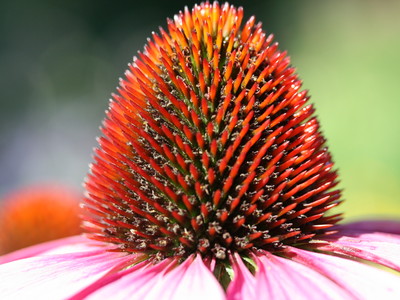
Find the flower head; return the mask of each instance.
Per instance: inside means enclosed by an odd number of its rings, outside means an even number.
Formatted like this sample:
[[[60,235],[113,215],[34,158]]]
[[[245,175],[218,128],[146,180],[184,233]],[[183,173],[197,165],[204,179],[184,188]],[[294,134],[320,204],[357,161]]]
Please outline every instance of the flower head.
[[[119,95],[114,95],[102,131],[104,135],[99,141],[100,145],[86,185],[88,193],[85,203],[92,216],[88,217],[92,238],[116,244],[123,251],[144,253],[161,258],[175,256],[186,257],[194,253],[223,260],[232,252],[245,253],[251,250],[279,251],[283,246],[305,243],[315,236],[327,233],[326,229],[338,222],[339,216],[326,216],[325,212],[339,203],[340,192],[332,189],[337,183],[330,155],[325,145],[311,104],[307,105],[307,93],[300,90],[301,82],[289,64],[289,58],[272,43],[273,35],[266,35],[253,16],[240,28],[243,11],[232,6],[203,4],[195,7],[191,14],[188,9],[168,21],[168,32],[153,33],[153,38],[129,67],[125,79],[120,82]]]
[[[396,254],[400,249],[400,224],[393,222],[371,222],[348,225],[335,225],[341,217],[328,211],[340,203],[340,192],[334,189],[337,183],[332,161],[306,92],[300,90],[301,83],[291,66],[285,52],[281,52],[253,17],[242,25],[243,11],[230,5],[206,2],[180,13],[168,22],[168,30],[155,34],[131,65],[109,107],[86,186],[84,225],[91,240],[81,237],[37,246],[25,251],[40,254],[23,260],[19,253],[8,256],[0,271],[11,277],[24,271],[18,287],[6,287],[5,292],[14,295],[33,295],[46,286],[50,296],[58,298],[178,299],[210,297],[214,299],[294,299],[373,299],[377,297],[394,300],[400,293],[400,277],[355,261],[362,258],[400,271],[400,260]],[[32,282],[32,278],[40,278],[34,286],[23,283]],[[49,278],[48,274],[57,274],[56,278]]]

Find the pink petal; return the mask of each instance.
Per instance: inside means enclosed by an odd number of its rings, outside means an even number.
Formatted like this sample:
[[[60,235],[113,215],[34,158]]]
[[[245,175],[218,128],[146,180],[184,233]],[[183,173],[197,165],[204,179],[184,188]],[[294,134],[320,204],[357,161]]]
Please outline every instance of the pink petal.
[[[331,243],[317,248],[323,250],[343,254],[355,258],[360,258],[389,267],[400,272],[400,235],[384,233],[368,233],[353,231],[347,231],[347,236],[331,236],[325,239]]]
[[[147,267],[150,263],[146,260],[135,264],[115,273],[111,273],[106,276],[103,277],[89,285],[78,293],[73,296],[74,297],[69,298],[69,300],[74,300],[87,299],[87,297],[93,293],[111,283],[136,270],[143,269]]]
[[[166,260],[156,265],[143,267],[132,271],[128,269],[125,275],[119,279],[97,290],[84,299],[144,299],[148,300],[189,299],[203,299],[208,296],[211,299],[225,299],[224,293],[221,287],[213,275],[204,264],[199,256],[194,259],[191,257],[175,268],[176,261],[170,260]]]
[[[348,232],[352,232],[354,231],[359,232],[363,231],[372,233],[373,232],[382,232],[396,234],[400,234],[400,221],[376,220],[368,220],[366,221],[360,221],[342,225],[336,227],[346,235]]]
[[[130,255],[124,257],[124,254],[115,252],[105,252],[102,248],[100,250],[82,253],[62,254],[25,258],[0,265],[0,277],[2,280],[0,283],[0,294],[3,299],[42,299],[44,294],[49,299],[64,299],[72,296],[88,285],[109,273],[115,271],[114,269],[122,268],[136,256]]]
[[[285,258],[279,257],[264,251],[265,254],[257,256],[256,260],[258,267],[255,277],[256,281],[255,287],[256,295],[253,299],[281,299],[279,300],[300,299],[309,300],[334,299],[338,300],[353,299],[353,297],[342,288],[321,274],[308,267]]]
[[[79,235],[60,239],[31,246],[26,248],[9,253],[0,257],[0,264],[20,259],[36,256],[43,253],[47,252],[52,251],[58,248],[62,248],[66,246],[75,246],[81,244],[88,244],[88,239],[82,235]]]
[[[385,271],[351,260],[330,255],[322,254],[290,247],[288,247],[288,255],[292,255],[292,259],[309,267],[324,275],[342,287],[350,293],[357,299],[369,299],[373,300],[380,299],[399,299],[400,293],[400,277]]]
[[[170,259],[165,259],[165,260],[155,265],[153,265],[146,261],[142,263],[110,276],[102,279],[94,283],[85,290],[78,294],[73,299],[136,299],[144,299],[144,297],[154,286],[157,282],[168,269],[176,263]]]
[[[186,299],[197,300],[211,299],[219,300],[226,299],[225,294],[221,286],[212,273],[205,265],[200,255],[197,255],[194,260],[190,257],[180,265],[164,275],[154,288],[146,295],[146,299],[151,300],[167,299],[174,300],[188,300]]]
[[[81,242],[77,242],[74,244],[69,243],[49,250],[38,255],[41,256],[45,255],[62,254],[66,254],[78,252],[84,252],[98,250],[106,251],[109,250],[114,249],[117,247],[113,244],[102,242],[92,240],[83,236],[81,240]]]
[[[229,285],[227,291],[227,299],[230,300],[255,299],[255,279],[243,262],[239,255],[236,252],[231,259],[234,275],[233,279]]]

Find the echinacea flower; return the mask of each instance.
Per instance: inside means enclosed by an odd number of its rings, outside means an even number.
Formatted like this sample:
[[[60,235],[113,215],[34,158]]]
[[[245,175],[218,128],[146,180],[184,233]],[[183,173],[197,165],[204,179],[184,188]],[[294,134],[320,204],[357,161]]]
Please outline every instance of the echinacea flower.
[[[81,233],[79,213],[79,204],[80,198],[79,194],[69,187],[54,183],[42,183],[18,189],[4,196],[0,203],[0,255],[33,245]]]
[[[241,299],[398,299],[400,295],[400,276],[371,266],[368,262],[400,271],[400,223],[386,221],[364,222],[338,226],[341,215],[328,213],[341,202],[339,190],[335,190],[337,175],[311,104],[307,104],[308,96],[284,52],[280,52],[252,16],[242,27],[243,10],[232,6],[206,2],[180,13],[168,22],[168,32],[161,29],[129,67],[108,110],[95,158],[86,182],[87,194],[83,204],[86,211],[83,222],[88,234],[36,246],[2,257],[0,298],[100,299]]]

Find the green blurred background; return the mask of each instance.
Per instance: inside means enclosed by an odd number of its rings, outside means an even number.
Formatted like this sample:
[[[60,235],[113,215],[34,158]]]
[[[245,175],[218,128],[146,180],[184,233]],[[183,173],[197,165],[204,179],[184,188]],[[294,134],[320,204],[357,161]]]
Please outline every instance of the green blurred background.
[[[79,189],[87,171],[98,130],[110,97],[133,55],[142,48],[151,32],[166,24],[165,17],[171,17],[186,5],[192,6],[195,1],[61,1],[39,0],[35,1],[3,0],[0,5],[0,196],[18,187],[43,181],[60,181]],[[400,219],[400,98],[399,94],[400,78],[400,0],[342,0],[330,1],[304,0],[300,1],[231,1],[232,4],[244,6],[246,18],[254,14],[263,23],[265,32],[274,32],[281,49],[287,49],[304,83],[304,88],[309,89],[330,148],[339,171],[346,203],[337,210],[345,212],[349,219],[365,216],[391,216]]]

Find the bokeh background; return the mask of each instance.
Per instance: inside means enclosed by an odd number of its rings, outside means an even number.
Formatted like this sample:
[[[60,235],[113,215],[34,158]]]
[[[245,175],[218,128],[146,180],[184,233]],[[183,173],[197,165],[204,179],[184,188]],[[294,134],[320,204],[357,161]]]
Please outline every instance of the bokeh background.
[[[0,197],[16,188],[41,182],[61,182],[82,191],[81,183],[87,171],[95,141],[110,96],[127,66],[137,51],[142,49],[151,32],[166,24],[165,17],[171,17],[186,5],[192,6],[194,1],[119,1],[99,0],[95,1],[1,0],[0,8]],[[246,18],[254,14],[267,32],[274,32],[282,50],[287,49],[304,83],[304,88],[309,89],[330,148],[339,170],[346,203],[337,210],[344,211],[349,220],[365,216],[383,216],[400,218],[400,56],[400,0],[347,0],[325,1],[313,0],[291,1],[264,1],[230,1],[244,7]]]

